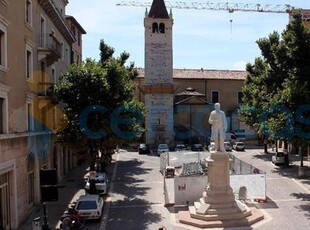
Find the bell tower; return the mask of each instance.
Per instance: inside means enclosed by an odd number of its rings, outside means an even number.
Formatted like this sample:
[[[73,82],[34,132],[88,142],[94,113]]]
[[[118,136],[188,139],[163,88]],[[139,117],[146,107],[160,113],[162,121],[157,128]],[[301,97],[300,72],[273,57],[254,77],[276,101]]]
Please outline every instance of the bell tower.
[[[147,131],[146,134],[146,143],[155,145],[161,143],[173,144],[174,137],[173,126],[173,64],[172,31],[173,21],[172,16],[172,12],[168,13],[165,5],[164,0],[153,0],[149,13],[146,11],[144,20],[145,34],[145,72],[144,85],[145,105],[147,110],[146,114],[145,123]]]

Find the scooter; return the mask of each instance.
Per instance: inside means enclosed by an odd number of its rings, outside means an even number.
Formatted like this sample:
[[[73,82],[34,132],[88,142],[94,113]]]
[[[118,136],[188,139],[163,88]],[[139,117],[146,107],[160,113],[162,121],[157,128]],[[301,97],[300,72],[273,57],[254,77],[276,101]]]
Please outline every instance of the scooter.
[[[82,229],[85,225],[85,219],[81,218],[80,217],[77,211],[73,209],[69,209],[60,219],[61,220],[60,229],[65,230],[77,230]]]

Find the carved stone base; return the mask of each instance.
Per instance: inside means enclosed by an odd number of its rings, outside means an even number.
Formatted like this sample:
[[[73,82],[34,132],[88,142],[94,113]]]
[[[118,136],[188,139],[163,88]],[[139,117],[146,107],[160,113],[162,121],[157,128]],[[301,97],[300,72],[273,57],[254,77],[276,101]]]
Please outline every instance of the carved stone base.
[[[232,188],[230,187],[229,174],[229,158],[227,154],[222,152],[220,153],[212,153],[211,158],[206,160],[208,164],[208,176],[209,184],[203,193],[203,196],[198,201],[194,203],[194,206],[190,206],[188,211],[180,211],[178,214],[179,222],[190,225],[202,228],[225,227],[236,227],[249,226],[258,221],[264,218],[262,213],[258,210],[254,208],[250,208],[246,205],[235,199]]]

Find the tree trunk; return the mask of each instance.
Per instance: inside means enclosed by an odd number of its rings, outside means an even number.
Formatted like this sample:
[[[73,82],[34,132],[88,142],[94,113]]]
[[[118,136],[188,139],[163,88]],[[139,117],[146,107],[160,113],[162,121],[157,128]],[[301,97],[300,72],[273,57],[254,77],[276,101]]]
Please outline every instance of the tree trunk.
[[[300,161],[300,167],[303,167],[304,166],[303,161],[303,157],[304,159],[303,154],[303,148],[301,148],[299,149]]]
[[[283,149],[285,158],[284,165],[285,167],[289,167],[289,157],[288,148],[288,144],[286,140],[285,140],[283,145]]]

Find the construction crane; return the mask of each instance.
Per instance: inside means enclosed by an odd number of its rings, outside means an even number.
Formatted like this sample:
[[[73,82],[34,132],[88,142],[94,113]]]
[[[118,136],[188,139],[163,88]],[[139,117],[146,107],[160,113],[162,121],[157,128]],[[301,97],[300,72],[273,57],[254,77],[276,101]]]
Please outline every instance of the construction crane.
[[[201,2],[189,2],[175,1],[177,2],[171,1],[165,1],[166,7],[169,8],[184,9],[207,10],[223,10],[232,13],[236,11],[253,12],[277,13],[292,13],[294,7],[288,4],[282,5],[276,5],[268,4],[262,5],[263,4],[242,3],[227,3],[229,2],[223,3]],[[146,2],[130,1],[124,2],[124,1],[116,5],[118,6],[125,6],[144,7],[146,8],[151,6],[152,2]]]

